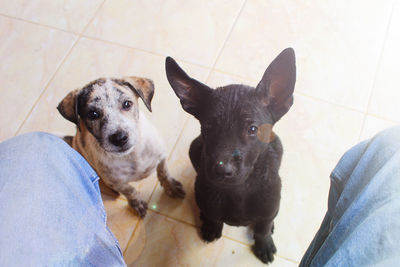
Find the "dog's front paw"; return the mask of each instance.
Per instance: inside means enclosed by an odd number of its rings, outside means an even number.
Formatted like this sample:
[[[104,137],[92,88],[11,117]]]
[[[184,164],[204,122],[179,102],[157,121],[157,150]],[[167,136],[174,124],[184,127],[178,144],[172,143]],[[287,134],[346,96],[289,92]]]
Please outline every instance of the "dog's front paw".
[[[264,263],[271,263],[274,259],[274,255],[277,251],[271,236],[268,236],[266,239],[258,242],[256,241],[255,245],[253,247],[253,251],[256,256]]]
[[[206,221],[202,223],[201,231],[202,239],[207,242],[211,242],[215,240],[220,238],[222,233],[223,223],[217,222]]]
[[[144,218],[146,214],[147,210],[147,203],[145,201],[138,199],[131,199],[129,200],[128,201],[129,205],[136,211],[141,218]]]
[[[185,192],[181,183],[173,178],[170,178],[168,183],[164,186],[164,189],[167,195],[174,198],[184,198],[185,196]]]

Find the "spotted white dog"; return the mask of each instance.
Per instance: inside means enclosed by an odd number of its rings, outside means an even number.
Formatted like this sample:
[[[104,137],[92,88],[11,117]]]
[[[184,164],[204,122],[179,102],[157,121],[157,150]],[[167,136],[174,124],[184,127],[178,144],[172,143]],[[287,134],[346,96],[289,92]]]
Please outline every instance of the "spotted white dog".
[[[166,163],[166,154],[164,145],[156,130],[138,107],[138,96],[142,99],[146,107],[151,111],[151,102],[154,92],[153,82],[148,79],[136,77],[126,77],[121,79],[101,78],[90,83],[81,89],[77,89],[69,93],[60,103],[57,108],[63,117],[77,125],[76,135],[64,138],[73,148],[83,155],[100,176],[104,183],[114,190],[121,193],[127,197],[129,203],[143,219],[147,209],[147,203],[139,198],[138,193],[129,182],[140,180],[147,177],[156,169],[159,181],[168,195],[175,198],[183,198],[185,194],[182,184],[169,175]]]

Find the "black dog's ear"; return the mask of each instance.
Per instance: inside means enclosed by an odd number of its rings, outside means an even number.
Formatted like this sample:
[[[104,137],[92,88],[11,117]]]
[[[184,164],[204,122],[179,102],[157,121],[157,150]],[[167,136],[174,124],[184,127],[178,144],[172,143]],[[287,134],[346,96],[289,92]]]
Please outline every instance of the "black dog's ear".
[[[122,78],[123,82],[127,83],[128,87],[132,90],[139,95],[139,96],[143,101],[145,105],[150,112],[152,111],[151,104],[152,99],[154,95],[154,84],[152,80],[145,78],[131,76]]]
[[[81,89],[76,89],[67,94],[57,107],[58,110],[63,117],[68,120],[74,123],[79,127],[78,103],[77,99]]]
[[[204,105],[206,97],[212,90],[212,89],[200,82],[188,76],[180,67],[173,58],[167,56],[166,61],[166,72],[167,78],[176,95],[177,95],[184,110],[198,118]]]
[[[257,86],[256,89],[257,94],[270,111],[272,114],[274,121],[277,121],[289,110],[293,103],[293,94],[296,78],[296,73],[295,54],[293,48],[287,48],[278,55],[267,68],[261,80]]]

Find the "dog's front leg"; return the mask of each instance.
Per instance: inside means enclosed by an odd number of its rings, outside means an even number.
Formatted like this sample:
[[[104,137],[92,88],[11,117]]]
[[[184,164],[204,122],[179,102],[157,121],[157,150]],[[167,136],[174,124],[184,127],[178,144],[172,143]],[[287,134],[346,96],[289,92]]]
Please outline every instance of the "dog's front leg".
[[[164,189],[167,195],[174,198],[184,198],[185,194],[185,192],[181,183],[173,178],[169,175],[165,159],[162,159],[158,165],[157,168],[157,175],[161,185]]]
[[[254,235],[255,243],[253,247],[253,252],[262,262],[267,263],[272,262],[274,258],[274,255],[277,251],[271,235],[272,235],[273,231],[273,221],[263,221],[265,220],[256,222],[254,229]]]
[[[144,201],[140,199],[138,191],[137,191],[134,187],[127,183],[123,184],[115,184],[109,185],[112,189],[121,193],[127,197],[129,205],[135,210],[141,218],[144,218],[146,214],[147,210],[147,203]]]
[[[223,224],[223,222],[217,221],[212,220],[208,218],[201,212],[200,217],[203,223],[201,227],[201,233],[203,240],[207,242],[211,242],[215,240],[220,238],[222,234]]]

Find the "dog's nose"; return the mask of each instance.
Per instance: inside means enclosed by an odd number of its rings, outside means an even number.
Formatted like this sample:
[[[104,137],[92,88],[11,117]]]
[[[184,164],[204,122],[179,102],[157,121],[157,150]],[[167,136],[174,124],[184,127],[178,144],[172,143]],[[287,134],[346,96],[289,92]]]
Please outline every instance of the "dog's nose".
[[[120,146],[120,147],[126,144],[128,140],[128,137],[126,133],[119,131],[109,136],[109,140],[112,144],[116,146]]]
[[[226,163],[222,161],[219,161],[215,166],[215,173],[219,176],[221,176],[227,178],[231,177],[233,174],[233,167],[231,163]]]

